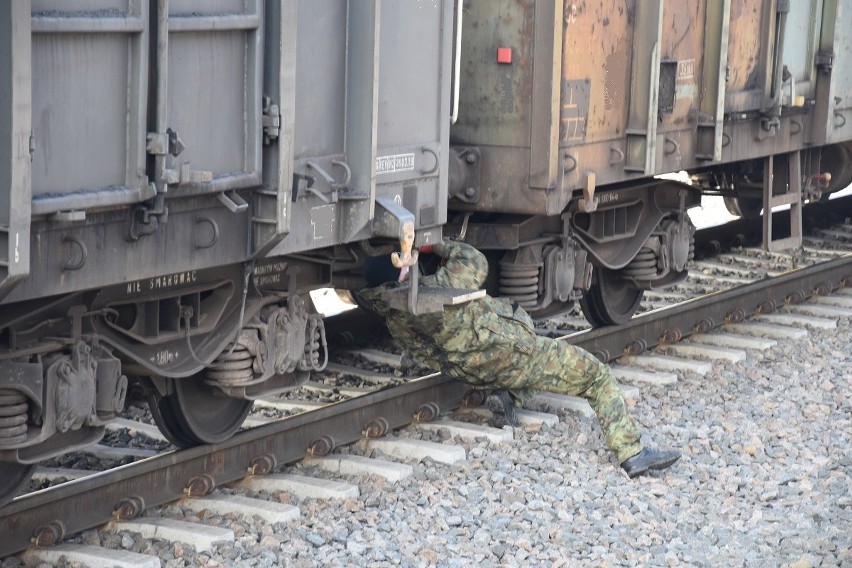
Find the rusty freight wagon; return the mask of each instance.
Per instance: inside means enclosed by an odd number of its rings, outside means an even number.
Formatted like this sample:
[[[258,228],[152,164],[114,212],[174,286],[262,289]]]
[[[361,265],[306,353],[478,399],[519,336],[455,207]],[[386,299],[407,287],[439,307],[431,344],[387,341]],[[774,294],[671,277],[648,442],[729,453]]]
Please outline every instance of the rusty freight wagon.
[[[701,192],[723,196],[730,211],[761,223],[760,210],[790,204],[793,213],[788,231],[773,231],[771,214],[763,216],[764,245],[771,249],[798,245],[801,236],[800,205],[852,183],[852,37],[852,3],[847,0],[466,0],[463,14],[458,119],[451,129],[450,202],[452,233],[464,230],[467,240],[492,253],[494,280],[491,291],[514,298],[535,314],[553,313],[579,299],[589,320],[599,325],[624,322],[634,313],[645,290],[672,284],[685,276],[693,230],[684,212],[699,202]],[[690,173],[691,185],[656,176],[681,170]]]

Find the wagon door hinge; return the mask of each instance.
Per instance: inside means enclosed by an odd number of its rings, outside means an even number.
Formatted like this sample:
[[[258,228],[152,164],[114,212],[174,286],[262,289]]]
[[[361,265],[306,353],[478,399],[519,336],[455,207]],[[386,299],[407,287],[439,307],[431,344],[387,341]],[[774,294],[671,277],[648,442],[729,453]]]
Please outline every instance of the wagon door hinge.
[[[148,132],[146,138],[146,149],[149,154],[157,156],[171,155],[176,157],[186,148],[182,141],[181,141],[177,132],[170,128],[168,128],[165,133],[157,132]]]
[[[264,95],[263,100],[262,129],[263,127],[263,145],[271,145],[273,141],[277,140],[280,133],[281,121],[280,110],[278,104],[273,104],[270,97]]]

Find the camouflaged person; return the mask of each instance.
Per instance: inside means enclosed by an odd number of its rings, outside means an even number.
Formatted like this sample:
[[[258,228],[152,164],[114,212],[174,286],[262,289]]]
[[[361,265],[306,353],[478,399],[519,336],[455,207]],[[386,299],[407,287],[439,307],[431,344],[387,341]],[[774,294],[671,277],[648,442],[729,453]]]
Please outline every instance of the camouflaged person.
[[[385,318],[391,335],[415,358],[449,376],[479,388],[508,389],[514,392],[531,389],[584,397],[596,413],[608,446],[615,454],[619,464],[631,478],[672,465],[681,455],[676,451],[658,451],[643,446],[637,425],[629,414],[625,402],[608,366],[581,348],[536,334],[530,316],[521,308],[504,298],[485,297],[455,306],[447,306],[443,312],[418,315],[390,308],[381,296],[383,290],[399,286],[400,270],[393,267],[388,256],[368,258],[363,271],[368,288],[360,292],[360,296],[376,312]],[[421,246],[421,253],[433,252],[444,259],[437,273],[420,277],[421,286],[468,289],[478,289],[484,284],[488,268],[485,256],[471,245],[444,239],[432,248]],[[506,417],[510,417],[508,396],[504,395]]]

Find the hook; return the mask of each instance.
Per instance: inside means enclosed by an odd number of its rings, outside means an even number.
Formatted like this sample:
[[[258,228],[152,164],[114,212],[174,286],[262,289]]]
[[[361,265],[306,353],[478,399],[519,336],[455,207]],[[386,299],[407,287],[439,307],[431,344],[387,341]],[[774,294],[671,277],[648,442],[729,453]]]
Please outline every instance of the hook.
[[[196,225],[209,224],[212,230],[211,238],[206,242],[200,242],[198,233],[196,233],[195,246],[199,249],[211,248],[218,242],[219,236],[219,229],[217,224],[211,217],[196,217]]]
[[[667,155],[676,154],[680,157],[680,148],[678,142],[672,139],[667,137],[664,144],[665,147],[664,152]]]
[[[614,153],[618,156],[616,160],[610,160],[609,165],[615,165],[624,161],[625,159],[625,154],[623,150],[614,146],[610,146],[610,154]]]
[[[78,270],[84,266],[87,260],[88,253],[86,245],[79,239],[69,235],[65,235],[62,240],[72,245],[71,253],[63,262],[61,266],[63,270]],[[74,254],[73,245],[76,245],[79,254]]]
[[[349,166],[344,161],[336,160],[332,160],[332,164],[340,167],[344,169],[345,173],[345,177],[343,182],[337,186],[342,188],[348,187],[351,180],[351,170]]]
[[[440,163],[438,155],[435,151],[430,148],[426,147],[422,147],[421,152],[425,154],[427,153],[432,155],[435,159],[435,163],[433,167],[427,170],[425,169],[421,169],[421,175],[428,175],[432,174],[438,170]]]
[[[790,120],[791,129],[790,131],[792,135],[794,135],[799,134],[802,130],[802,124],[795,120]]]

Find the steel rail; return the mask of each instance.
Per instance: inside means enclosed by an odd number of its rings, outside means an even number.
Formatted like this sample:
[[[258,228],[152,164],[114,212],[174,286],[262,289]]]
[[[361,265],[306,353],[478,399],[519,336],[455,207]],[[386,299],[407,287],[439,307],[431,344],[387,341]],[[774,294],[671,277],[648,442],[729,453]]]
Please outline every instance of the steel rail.
[[[317,442],[328,449],[357,441],[365,428],[385,424],[391,429],[411,423],[423,404],[435,403],[441,411],[458,407],[469,387],[438,374],[434,374],[391,388],[364,395],[238,433],[226,442],[173,451],[16,498],[0,510],[0,559],[35,546],[49,546],[70,535],[116,520],[131,519],[141,514],[146,508],[174,501],[188,495],[205,495],[217,486],[253,475],[268,474],[276,465],[294,462],[307,455],[309,447]]]
[[[615,327],[607,327],[573,333],[556,337],[589,350],[600,359],[609,362],[623,355],[637,355],[657,345],[676,342],[685,337],[695,333],[704,333],[728,323],[738,322],[754,314],[770,312],[786,304],[799,303],[814,295],[825,295],[852,282],[852,253],[832,260],[790,271],[782,275],[714,293],[668,307],[658,309],[636,316],[628,323]]]

